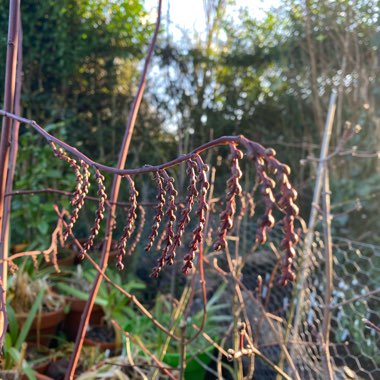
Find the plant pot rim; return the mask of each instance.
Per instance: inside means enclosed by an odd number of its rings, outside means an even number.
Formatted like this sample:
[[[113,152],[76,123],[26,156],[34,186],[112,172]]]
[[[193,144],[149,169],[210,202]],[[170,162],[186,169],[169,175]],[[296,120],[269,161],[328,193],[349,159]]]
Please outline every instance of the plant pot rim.
[[[35,328],[36,328],[37,325],[39,320],[41,321],[39,323],[41,328],[48,328],[58,324],[59,323],[63,320],[65,316],[64,307],[62,307],[58,309],[53,311],[46,312],[42,311],[42,312],[37,314],[33,321],[32,325],[31,326],[31,330]],[[20,323],[24,323],[28,315],[28,313],[16,313],[16,318]]]
[[[106,350],[106,349],[115,350],[118,348],[116,344],[116,341],[111,342],[107,342],[99,340],[94,340],[89,338],[85,338],[84,341],[84,345],[89,346],[99,347],[100,348]]]

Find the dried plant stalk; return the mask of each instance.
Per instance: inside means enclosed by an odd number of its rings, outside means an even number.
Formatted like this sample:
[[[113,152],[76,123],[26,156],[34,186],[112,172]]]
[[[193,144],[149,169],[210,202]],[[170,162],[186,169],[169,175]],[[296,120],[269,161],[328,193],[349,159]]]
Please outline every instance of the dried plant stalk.
[[[188,274],[194,265],[195,252],[197,251],[203,242],[203,232],[206,220],[206,214],[209,207],[207,201],[207,192],[210,186],[207,177],[207,173],[209,169],[208,165],[205,165],[202,159],[199,155],[194,155],[193,159],[197,166],[198,175],[197,178],[199,192],[198,197],[198,206],[197,211],[198,221],[198,225],[193,231],[193,237],[192,241],[189,246],[189,250],[184,258],[185,263],[182,269],[183,274]]]
[[[95,237],[99,234],[100,228],[100,224],[104,217],[105,209],[105,205],[107,198],[106,189],[104,183],[104,177],[97,168],[95,170],[95,176],[98,187],[98,191],[97,194],[99,198],[98,205],[96,212],[95,221],[90,233],[90,235],[85,243],[84,242],[83,248],[80,253],[80,259],[83,260],[86,254],[91,248],[93,246]]]
[[[190,221],[190,214],[194,205],[195,199],[198,195],[198,192],[196,186],[197,180],[196,176],[195,169],[197,165],[195,161],[189,160],[187,163],[187,167],[186,172],[190,180],[189,185],[187,189],[187,194],[184,208],[181,213],[181,218],[178,224],[172,245],[170,247],[166,257],[166,261],[171,266],[174,262],[175,257],[177,248],[181,245],[181,240],[185,229],[187,225]]]
[[[165,170],[163,170],[162,174],[165,185],[165,189],[168,197],[167,204],[166,216],[168,220],[165,230],[166,235],[165,240],[165,244],[161,256],[157,261],[157,265],[152,269],[151,277],[157,278],[165,264],[165,259],[168,253],[170,247],[173,243],[174,235],[174,223],[176,219],[175,212],[176,214],[177,207],[175,202],[175,198],[178,193],[174,186],[174,178],[169,176]]]
[[[156,238],[158,235],[158,230],[164,214],[165,197],[166,193],[163,184],[163,180],[161,174],[163,173],[160,171],[156,171],[158,172],[153,173],[154,178],[157,185],[158,193],[157,197],[158,203],[156,207],[156,212],[153,223],[152,228],[150,235],[148,239],[148,243],[145,247],[145,251],[149,251],[152,247]]]
[[[127,217],[127,221],[125,226],[121,237],[118,242],[118,246],[119,252],[117,258],[117,266],[119,270],[124,269],[123,259],[126,253],[126,244],[132,234],[135,227],[135,223],[137,216],[137,198],[139,194],[135,187],[134,181],[132,179],[128,174],[126,177],[129,183],[130,190],[129,191],[130,195],[129,200],[130,204],[130,208]]]
[[[242,172],[239,165],[239,159],[243,159],[243,153],[241,150],[237,149],[235,145],[231,144],[230,146],[231,152],[231,176],[227,182],[226,205],[225,209],[220,215],[221,222],[218,231],[218,238],[214,245],[214,249],[217,250],[225,249],[227,244],[226,236],[228,231],[232,229],[233,225],[233,221],[236,210],[236,202],[235,197],[242,195],[242,189],[239,180],[242,176]]]

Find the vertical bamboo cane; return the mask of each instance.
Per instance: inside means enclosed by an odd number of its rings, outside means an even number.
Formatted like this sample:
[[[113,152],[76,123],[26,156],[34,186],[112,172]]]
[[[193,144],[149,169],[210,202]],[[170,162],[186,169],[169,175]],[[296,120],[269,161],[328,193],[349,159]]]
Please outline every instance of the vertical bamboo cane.
[[[298,331],[301,320],[301,314],[304,303],[305,291],[304,287],[308,275],[311,256],[311,249],[314,237],[314,232],[318,214],[317,207],[320,201],[323,177],[326,164],[326,161],[335,113],[337,93],[336,94],[335,88],[331,93],[328,112],[326,119],[324,131],[316,180],[315,184],[312,204],[308,226],[308,231],[305,238],[305,242],[304,255],[299,272],[301,275],[294,293],[297,298],[297,304],[293,303],[289,319],[291,321],[295,310],[295,314],[293,326],[293,336],[295,340],[298,338]],[[291,353],[292,360],[295,360],[294,355],[294,346],[292,346]]]
[[[0,285],[2,294],[1,303],[6,299],[6,294],[7,274],[8,266],[6,260],[8,257],[8,242],[7,235],[9,219],[5,214],[5,196],[7,181],[9,171],[9,160],[11,148],[11,144],[12,118],[3,117],[0,145],[0,261]],[[9,7],[8,41],[7,46],[4,97],[4,110],[13,113],[14,111],[16,91],[16,80],[19,32],[20,10],[20,0],[10,0]],[[3,304],[0,311],[0,332],[2,338],[6,329],[6,311]]]
[[[327,166],[324,171],[323,191],[322,196],[323,220],[324,241],[325,249],[325,300],[321,337],[321,343],[322,361],[325,378],[331,380],[333,379],[333,374],[331,362],[329,342],[330,336],[331,312],[330,308],[333,284],[333,267],[332,250],[331,227],[331,217],[330,194],[329,175]]]

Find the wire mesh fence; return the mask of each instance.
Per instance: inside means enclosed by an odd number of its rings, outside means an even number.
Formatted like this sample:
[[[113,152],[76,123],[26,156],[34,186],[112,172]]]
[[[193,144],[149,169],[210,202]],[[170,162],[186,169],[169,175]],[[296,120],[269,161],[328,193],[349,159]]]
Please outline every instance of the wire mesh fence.
[[[255,341],[259,349],[275,363],[279,363],[291,376],[294,365],[300,379],[324,379],[326,375],[323,367],[321,333],[325,306],[324,301],[325,282],[324,265],[324,242],[316,232],[312,249],[309,270],[303,289],[305,295],[303,305],[298,305],[299,289],[290,287],[281,288],[270,282],[275,268],[275,255],[271,250],[262,249],[248,258],[243,273],[243,280],[249,289],[255,289],[257,285],[257,275],[264,277],[261,295],[261,301],[264,307],[260,310],[253,305],[254,310],[250,310],[252,324],[257,325]],[[380,323],[380,294],[379,281],[380,247],[353,241],[335,236],[333,240],[333,282],[331,310],[330,340],[329,344],[335,379],[380,379],[380,334],[376,328]],[[255,378],[266,379],[276,379],[276,372],[263,364],[256,365]],[[299,306],[301,311],[298,332],[294,330],[294,311]],[[275,243],[278,232],[274,231],[272,239]],[[302,256],[302,246],[299,251]]]
[[[379,350],[380,334],[370,325],[379,326],[379,275],[380,247],[335,237],[333,247],[333,297],[331,306],[330,349],[335,373],[337,378],[351,378],[376,379],[380,377],[380,354]],[[307,296],[302,311],[302,322],[299,334],[300,343],[293,342],[293,350],[297,361],[305,374],[303,378],[323,378],[323,369],[321,365],[321,349],[320,334],[323,316],[324,304],[323,295],[326,284],[324,280],[324,267],[323,242],[317,234],[312,251],[313,257],[311,261],[310,274],[305,284],[305,288]]]
[[[299,289],[297,285],[279,286],[281,254],[278,249],[281,238],[281,224],[272,231],[268,243],[258,248],[255,244],[256,224],[244,216],[238,235],[229,237],[229,255],[234,265],[239,266],[237,279],[231,276],[231,268],[224,252],[213,252],[210,238],[206,256],[206,277],[209,301],[223,284],[226,284],[215,303],[221,306],[215,315],[211,314],[218,324],[224,326],[225,335],[216,339],[212,334],[212,323],[204,326],[203,332],[192,345],[196,345],[211,336],[225,351],[234,346],[234,331],[230,327],[236,315],[240,318],[246,316],[249,321],[253,340],[259,351],[274,364],[280,367],[293,379],[324,379],[326,374],[323,365],[323,347],[321,335],[324,313],[325,269],[324,242],[317,231],[312,246],[308,276],[304,283],[304,302],[299,306]],[[380,247],[353,241],[344,238],[333,237],[333,280],[330,333],[330,351],[335,379],[380,379],[380,335],[376,328],[380,323],[380,291],[379,287],[380,269]],[[169,293],[178,298],[189,280],[180,275],[181,251],[177,257],[178,263],[161,274],[158,287],[162,293]],[[233,379],[236,374],[229,368],[226,360],[221,360],[220,351],[216,349],[207,353],[211,360],[206,366],[208,379]],[[256,356],[254,360],[254,376],[245,378],[276,379],[278,374],[275,368]],[[156,259],[154,253],[140,257],[137,269],[146,271]],[[201,310],[200,291],[195,285],[193,304],[193,314]],[[236,311],[233,300],[238,285],[241,294],[240,307]],[[300,306],[300,322],[296,333],[294,329],[294,316],[296,308]],[[243,373],[248,376],[250,369],[250,359],[246,357],[243,361]],[[304,247],[300,244],[296,269],[300,270]],[[214,232],[217,226],[211,217],[209,226]],[[224,367],[218,373],[218,365]],[[228,314],[230,319],[222,318]]]

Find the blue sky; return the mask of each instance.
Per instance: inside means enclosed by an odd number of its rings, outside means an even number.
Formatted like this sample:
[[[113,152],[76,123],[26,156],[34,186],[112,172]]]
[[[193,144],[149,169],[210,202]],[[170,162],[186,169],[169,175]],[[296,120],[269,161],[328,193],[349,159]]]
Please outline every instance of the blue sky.
[[[205,25],[204,9],[203,0],[163,0],[163,5],[162,16],[165,21],[167,17],[169,6],[169,12],[171,24],[170,33],[175,37],[181,38],[181,33],[179,28],[184,29],[202,31]],[[247,7],[249,10],[253,18],[259,18],[263,17],[266,11],[275,6],[279,6],[280,0],[236,0],[236,6],[228,6],[229,11],[232,12],[242,7]],[[151,14],[154,19],[155,16],[155,9],[157,6],[158,0],[146,0],[147,9],[151,10]]]

